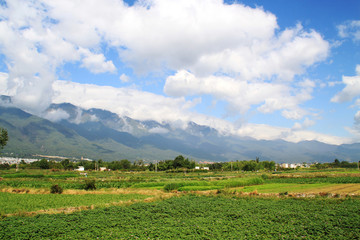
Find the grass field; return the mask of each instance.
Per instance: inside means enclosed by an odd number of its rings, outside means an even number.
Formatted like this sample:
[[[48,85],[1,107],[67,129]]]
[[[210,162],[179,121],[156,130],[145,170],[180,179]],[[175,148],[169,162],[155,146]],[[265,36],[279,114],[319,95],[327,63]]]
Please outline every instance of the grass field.
[[[183,173],[125,172],[88,172],[88,178],[75,172],[56,172],[36,170],[12,171],[0,171],[0,239],[110,239],[173,239],[305,239],[360,239],[360,173],[354,170],[350,171],[339,169],[335,171],[297,171],[278,173],[254,172],[250,173],[236,172]],[[96,190],[88,191],[84,190],[86,180],[95,180]],[[61,186],[64,190],[62,194],[50,194],[50,187],[55,184]]]

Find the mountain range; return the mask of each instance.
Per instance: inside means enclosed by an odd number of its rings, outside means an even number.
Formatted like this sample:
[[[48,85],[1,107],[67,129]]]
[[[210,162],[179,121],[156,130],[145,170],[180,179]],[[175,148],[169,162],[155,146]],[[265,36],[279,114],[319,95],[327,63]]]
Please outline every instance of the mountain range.
[[[315,162],[329,162],[335,159],[350,161],[357,161],[360,157],[360,144],[331,145],[315,141],[305,141],[297,143],[288,142],[281,140],[261,140],[221,134],[216,129],[191,122],[180,125],[172,123],[160,123],[152,120],[142,121],[125,116],[120,116],[109,111],[98,109],[83,109],[68,103],[52,104],[47,111],[39,116],[34,115],[12,106],[10,97],[1,96],[0,119],[0,126],[8,130],[9,142],[2,152],[6,155],[14,154],[23,156],[42,155],[54,155],[72,158],[80,158],[101,159],[108,161],[125,159],[134,160],[142,159],[146,162],[151,162],[157,160],[173,159],[180,154],[198,161],[209,161],[214,162],[255,159],[257,157],[261,160],[272,160],[279,163],[284,162],[288,163]]]

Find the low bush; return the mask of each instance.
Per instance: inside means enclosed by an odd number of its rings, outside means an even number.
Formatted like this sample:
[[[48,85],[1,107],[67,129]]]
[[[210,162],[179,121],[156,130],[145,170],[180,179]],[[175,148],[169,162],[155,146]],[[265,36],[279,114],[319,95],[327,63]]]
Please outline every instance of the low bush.
[[[55,184],[51,186],[50,191],[52,194],[60,194],[64,191],[63,190],[58,184]]]
[[[95,180],[85,180],[85,184],[84,189],[87,190],[94,190],[96,189]]]

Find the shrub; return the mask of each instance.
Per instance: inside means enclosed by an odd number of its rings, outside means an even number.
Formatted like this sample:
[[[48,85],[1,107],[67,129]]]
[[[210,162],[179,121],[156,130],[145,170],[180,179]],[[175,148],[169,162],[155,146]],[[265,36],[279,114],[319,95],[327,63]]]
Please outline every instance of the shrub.
[[[54,184],[56,185],[52,185],[50,189],[50,192],[54,194],[60,194],[64,191],[63,190],[58,184]]]
[[[265,180],[269,179],[269,175],[267,174],[262,174],[261,177],[264,181]]]
[[[96,188],[95,184],[95,180],[85,180],[85,184],[84,189],[87,190],[95,190]]]
[[[178,188],[182,187],[183,184],[177,183],[168,183],[170,184],[166,184],[164,187],[164,190],[168,192],[173,190],[177,190]]]

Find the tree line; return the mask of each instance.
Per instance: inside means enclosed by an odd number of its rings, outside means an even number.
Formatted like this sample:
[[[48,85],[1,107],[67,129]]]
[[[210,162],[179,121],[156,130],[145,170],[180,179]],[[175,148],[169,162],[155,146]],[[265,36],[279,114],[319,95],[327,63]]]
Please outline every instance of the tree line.
[[[313,166],[318,169],[336,168],[359,168],[359,161],[357,162],[339,161],[341,160],[335,159],[334,162],[326,163],[317,163]]]
[[[256,160],[245,160],[239,161],[239,160],[232,162],[221,162],[210,164],[208,166],[210,170],[219,171],[219,170],[226,171],[256,171],[260,170],[273,171],[275,170],[276,163],[273,161],[260,161],[257,157]]]
[[[99,170],[103,167],[108,170],[133,171],[180,171],[191,170],[196,171],[195,167],[199,164],[180,155],[173,160],[165,160],[146,164],[143,160],[139,160],[132,162],[126,159],[116,161],[106,162],[102,160],[92,161],[72,161],[69,159],[65,159],[61,161],[42,159],[38,161],[27,163],[23,160],[19,163],[10,165],[6,163],[4,164],[0,164],[0,169],[8,169],[12,168],[27,169],[42,169],[65,170],[75,170],[80,166],[84,167],[84,170]],[[198,167],[200,172],[203,167],[208,167],[209,170],[216,171],[249,171],[266,170],[270,171],[275,169],[275,162],[261,161],[257,160],[241,161],[217,163],[200,164],[202,168]]]

